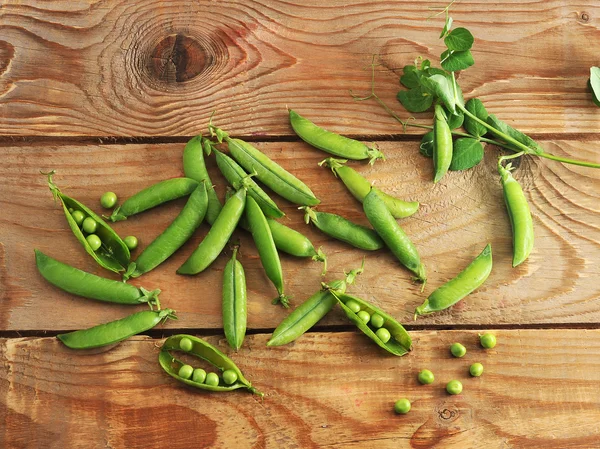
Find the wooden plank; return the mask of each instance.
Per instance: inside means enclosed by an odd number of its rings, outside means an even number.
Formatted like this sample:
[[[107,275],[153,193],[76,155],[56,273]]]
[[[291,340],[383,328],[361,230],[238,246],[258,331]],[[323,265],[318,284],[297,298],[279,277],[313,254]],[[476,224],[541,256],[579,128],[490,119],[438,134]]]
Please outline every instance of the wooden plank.
[[[492,351],[479,348],[475,331],[413,332],[415,351],[400,359],[386,354],[358,333],[313,333],[286,347],[265,348],[266,335],[251,335],[239,353],[230,355],[253,384],[265,393],[264,401],[243,391],[221,394],[190,390],[165,374],[156,362],[160,340],[136,337],[113,348],[74,353],[52,338],[8,339],[1,340],[0,411],[3,425],[0,437],[4,447],[70,448],[92,443],[108,447],[144,448],[148,447],[333,448],[396,447],[478,448],[483,440],[488,448],[595,448],[599,432],[600,393],[597,387],[600,377],[600,330],[496,330],[499,343]],[[393,403],[404,396],[413,402],[411,412],[403,416],[393,414]],[[430,368],[437,378],[433,385],[419,385],[416,378],[419,369]],[[445,383],[453,378],[463,382],[463,394],[452,397],[445,392]],[[451,357],[447,347],[457,340],[466,345],[468,352],[463,359]],[[467,367],[477,361],[485,365],[481,378],[470,378]],[[223,338],[209,337],[209,341],[228,353]]]
[[[147,1],[108,0],[95,2],[6,0],[0,12],[0,135],[106,136],[157,136],[194,135],[205,129],[211,112],[217,110],[217,123],[241,135],[290,135],[285,107],[293,107],[319,123],[339,132],[364,135],[398,134],[402,131],[374,102],[355,103],[347,92],[368,92],[370,76],[367,67],[373,53],[382,56],[377,75],[378,92],[385,101],[401,110],[395,100],[401,68],[420,55],[438,62],[444,44],[438,38],[444,19],[427,20],[431,7],[440,7],[438,0],[365,2],[354,0],[277,2]],[[598,133],[598,112],[585,88],[590,66],[598,64],[596,46],[586,44],[600,39],[596,18],[600,16],[600,6],[596,0],[582,0],[575,4],[559,0],[536,2],[482,0],[456,3],[451,9],[456,25],[468,27],[475,35],[475,66],[459,76],[466,97],[479,96],[493,113],[528,132]]]
[[[368,254],[327,238],[302,222],[302,214],[291,204],[276,198],[288,215],[287,224],[305,233],[318,246],[322,245],[329,258],[328,281],[342,277],[343,271],[358,267],[366,255],[366,270],[351,291],[378,304],[404,322],[412,322],[412,312],[430,292],[462,270],[490,241],[496,265],[488,281],[481,289],[450,310],[418,321],[419,324],[457,324],[600,323],[598,269],[600,257],[600,171],[536,159],[526,159],[515,173],[525,189],[534,216],[536,243],[531,259],[516,269],[511,268],[511,233],[496,169],[497,149],[488,148],[484,162],[471,171],[450,173],[438,184],[433,186],[431,161],[419,155],[414,142],[378,142],[388,159],[371,167],[365,164],[352,165],[386,192],[423,203],[418,214],[400,222],[415,243],[428,270],[429,280],[424,293],[411,282],[410,275],[386,250]],[[182,144],[145,145],[47,146],[39,144],[34,152],[26,145],[1,148],[0,249],[0,330],[59,330],[86,327],[125,315],[132,310],[71,296],[47,284],[36,271],[33,258],[34,248],[82,269],[110,278],[111,274],[97,266],[73,238],[60,208],[54,204],[40,170],[57,169],[56,182],[65,192],[101,212],[98,201],[103,192],[112,190],[123,200],[147,186],[161,180],[182,175],[181,158]],[[203,226],[190,242],[162,266],[133,282],[137,285],[163,289],[162,304],[178,310],[181,320],[166,325],[173,328],[221,328],[221,275],[228,256],[221,256],[209,270],[192,278],[174,274],[209,229]],[[257,143],[258,148],[305,181],[323,201],[320,210],[334,212],[367,225],[361,207],[327,169],[316,167],[324,154],[303,143]],[[264,274],[250,236],[240,233],[241,259],[247,273],[249,293],[249,328],[258,329],[274,328],[289,312],[269,304],[276,292]],[[140,238],[142,249],[169,224],[184,204],[184,199],[113,225],[122,236],[133,234]],[[282,256],[286,287],[296,305],[319,289],[321,266],[315,262]],[[599,142],[545,141],[541,145],[557,155],[600,161]],[[206,160],[219,193],[223,195],[224,183],[211,158]],[[324,325],[347,323],[339,309],[326,318]]]

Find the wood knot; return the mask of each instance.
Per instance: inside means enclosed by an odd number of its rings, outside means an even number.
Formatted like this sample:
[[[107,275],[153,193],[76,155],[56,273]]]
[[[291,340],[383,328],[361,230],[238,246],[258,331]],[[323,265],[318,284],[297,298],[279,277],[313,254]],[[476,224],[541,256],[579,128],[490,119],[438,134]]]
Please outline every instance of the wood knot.
[[[437,406],[435,410],[438,416],[439,421],[446,424],[456,421],[460,417],[460,413],[458,409],[454,405],[446,403],[442,403]]]
[[[589,13],[585,12],[583,12],[579,14],[578,17],[579,22],[583,23],[587,23],[590,21],[590,17]]]
[[[181,34],[173,34],[160,41],[153,49],[147,65],[147,70],[151,76],[163,82],[172,83],[181,83],[192,79],[199,75],[207,67],[208,61],[206,53],[201,44],[196,40],[188,36]]]

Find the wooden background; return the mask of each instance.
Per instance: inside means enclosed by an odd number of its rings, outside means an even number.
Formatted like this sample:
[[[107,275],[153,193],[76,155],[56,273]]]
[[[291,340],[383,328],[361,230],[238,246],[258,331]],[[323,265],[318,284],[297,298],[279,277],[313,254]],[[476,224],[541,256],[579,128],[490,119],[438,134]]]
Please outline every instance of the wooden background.
[[[421,130],[409,129],[407,135],[375,102],[355,102],[348,92],[369,93],[371,54],[381,56],[376,73],[377,93],[405,119],[408,115],[395,100],[401,68],[419,55],[438,61],[442,18],[426,20],[437,1],[261,1],[18,1],[0,0],[0,374],[0,448],[122,447],[349,448],[587,448],[600,447],[600,269],[600,171],[535,158],[524,159],[515,174],[525,190],[534,218],[536,244],[530,259],[519,268],[511,268],[511,233],[495,166],[500,149],[488,145],[483,163],[471,171],[451,173],[433,186],[431,161],[417,154]],[[416,349],[403,359],[388,355],[358,333],[336,308],[312,331],[290,345],[266,349],[268,336],[289,311],[269,304],[275,292],[263,272],[250,236],[238,233],[249,288],[248,337],[238,354],[228,349],[222,333],[220,298],[222,270],[230,253],[219,258],[206,273],[193,277],[176,276],[175,271],[207,232],[205,224],[172,259],[132,283],[162,290],[162,305],[176,309],[180,318],[114,347],[82,352],[67,350],[54,337],[59,332],[87,327],[127,315],[132,310],[71,296],[46,283],[35,270],[33,248],[82,269],[111,277],[80,249],[39,171],[56,169],[55,181],[67,194],[100,211],[99,196],[110,189],[124,199],[154,182],[182,175],[182,149],[189,137],[205,131],[213,110],[215,123],[235,136],[245,138],[304,181],[322,201],[320,208],[366,224],[361,208],[329,170],[316,166],[326,155],[298,140],[288,124],[287,106],[334,131],[377,143],[388,158],[372,167],[359,163],[352,165],[386,192],[423,204],[417,214],[401,221],[428,267],[429,281],[423,294],[386,250],[367,254],[365,271],[350,292],[375,303],[407,325]],[[590,66],[599,65],[600,5],[594,0],[541,2],[466,0],[452,6],[454,22],[473,31],[475,66],[458,76],[466,98],[479,97],[493,114],[535,137],[549,153],[600,163],[600,111],[585,88]],[[264,401],[243,392],[220,394],[192,391],[165,375],[157,364],[157,348],[165,336],[180,332],[206,337],[234,359],[255,386],[266,393]],[[490,241],[496,265],[486,285],[448,311],[412,322],[412,311],[434,289],[458,273]],[[329,281],[360,265],[364,253],[329,239],[305,224],[294,205],[275,198],[287,215],[285,223],[305,233],[329,255]],[[144,247],[171,222],[185,202],[180,200],[113,226],[122,236],[136,234]],[[320,288],[319,264],[282,255],[286,287],[295,306]],[[492,330],[500,340],[495,350],[485,351],[477,346],[478,332]],[[414,402],[407,416],[393,415],[393,402],[403,396]],[[420,387],[415,376],[422,367],[434,370],[436,383]],[[448,396],[442,387],[455,377],[466,387],[460,396]],[[458,340],[469,350],[465,359],[452,359],[447,347]],[[225,185],[212,158],[206,161],[220,196]],[[478,360],[486,367],[482,378],[468,378],[468,366]],[[429,124],[431,113],[416,114],[417,122]]]

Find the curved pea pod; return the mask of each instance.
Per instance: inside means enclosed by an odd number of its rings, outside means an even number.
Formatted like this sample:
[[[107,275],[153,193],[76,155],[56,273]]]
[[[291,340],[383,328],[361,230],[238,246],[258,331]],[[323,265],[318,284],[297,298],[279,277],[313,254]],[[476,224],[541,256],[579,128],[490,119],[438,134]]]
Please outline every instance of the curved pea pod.
[[[78,201],[62,193],[52,180],[54,170],[47,174],[49,187],[55,199],[59,198],[62,204],[63,210],[69,226],[75,236],[83,246],[87,253],[102,267],[117,273],[126,269],[130,261],[130,253],[128,247],[114,230],[99,216],[90,209]],[[95,220],[97,224],[97,228],[95,233],[100,239],[102,243],[99,249],[94,251],[86,239],[82,231],[73,218],[70,208],[74,211],[79,211]]]
[[[79,296],[102,301],[123,304],[138,305],[147,302],[150,306],[159,305],[158,296],[160,290],[151,291],[118,281],[108,279],[83,271],[54,259],[35,249],[36,266],[41,275],[49,282],[65,291]]]
[[[167,180],[161,181],[140,191],[129,198],[114,210],[109,219],[113,222],[125,220],[129,217],[158,206],[166,202],[191,194],[198,185],[197,181],[187,178],[173,178]]]
[[[377,307],[357,297],[346,294],[335,293],[334,295],[348,318],[366,335],[374,341],[377,345],[391,353],[398,356],[403,356],[412,350],[412,342],[410,336],[403,326],[399,323],[391,316],[387,314]],[[361,309],[369,313],[370,317],[378,313],[384,320],[383,327],[387,329],[391,334],[391,338],[386,342],[380,339],[374,331],[357,316],[358,315],[345,305],[349,300],[353,300],[360,305]]]
[[[347,159],[358,160],[362,160],[369,159],[369,163],[372,164],[378,159],[385,159],[383,153],[375,148],[371,148],[360,142],[323,129],[294,111],[290,109],[289,116],[291,125],[296,134],[303,140],[312,146],[334,155]]]
[[[346,165],[346,160],[331,158],[327,158],[319,163],[320,166],[325,166],[330,167],[335,176],[342,180],[348,190],[359,202],[363,203],[364,199],[370,191],[372,187],[370,182],[352,168]],[[395,218],[404,218],[412,215],[417,212],[420,203],[415,201],[409,202],[396,198],[377,189],[387,208]]]
[[[232,187],[239,188],[244,178],[248,191],[248,195],[254,198],[266,215],[273,218],[279,218],[285,215],[278,207],[274,201],[270,198],[259,185],[251,179],[241,166],[230,157],[223,153],[213,148],[217,163],[220,170]]]
[[[149,310],[138,312],[124,318],[89,328],[68,333],[57,335],[57,338],[68,347],[72,349],[88,349],[100,347],[117,343],[139,333],[144,332],[154,327],[169,318],[176,320],[175,311],[171,309],[165,309],[161,310]]]
[[[222,205],[217,195],[205,165],[203,149],[206,140],[200,135],[192,138],[186,145],[183,152],[183,167],[185,176],[196,181],[205,183],[208,199],[208,207],[206,213],[206,220],[211,226],[216,219],[222,207]]]
[[[462,271],[454,278],[435,290],[415,311],[415,320],[417,316],[439,311],[446,309],[455,304],[483,284],[491,272],[492,268],[492,250],[489,243],[480,254]]]
[[[227,340],[229,344],[233,349],[237,350],[242,346],[246,331],[247,321],[247,298],[245,274],[242,264],[237,258],[238,247],[235,246],[232,257],[225,266],[223,276],[223,294],[222,311],[224,331]]]
[[[314,209],[308,207],[304,207],[305,213],[305,223],[311,222],[320,230],[324,233],[336,239],[347,243],[357,248],[371,251],[378,250],[384,247],[384,243],[377,233],[372,229],[355,223],[345,218],[335,214],[315,211]]]
[[[513,235],[513,259],[512,266],[515,267],[521,264],[529,257],[534,245],[534,234],[533,221],[527,200],[519,183],[516,181],[511,172],[512,167],[510,163],[506,168],[501,165],[501,161],[498,162],[498,169],[502,182],[504,200],[508,211]]]
[[[224,206],[207,234],[199,245],[186,261],[180,266],[176,273],[180,274],[193,275],[205,270],[218,256],[222,251],[237,225],[244,210],[246,197],[246,187],[241,187],[236,193],[227,200]]]
[[[442,106],[436,103],[435,108],[433,131],[433,153],[434,175],[434,183],[439,182],[447,172],[452,160],[452,154],[453,148],[451,131],[445,116]]]
[[[291,342],[297,339],[311,328],[318,322],[335,306],[337,299],[332,295],[331,291],[342,294],[346,291],[347,285],[354,283],[356,276],[362,273],[363,267],[350,271],[343,280],[338,280],[328,284],[322,283],[322,288],[317,292],[293,310],[276,328],[266,346],[280,346]]]
[[[416,279],[425,283],[427,278],[425,266],[421,263],[420,258],[415,246],[403,230],[389,211],[376,190],[372,189],[370,193],[366,196],[363,206],[364,211],[370,223],[391,251],[402,264],[416,275]]]
[[[162,263],[178,250],[184,243],[188,241],[202,222],[208,209],[208,196],[205,182],[201,182],[192,193],[183,209],[168,227],[157,237],[150,243],[130,266],[124,276],[125,280],[131,277],[137,277],[152,270]]]
[[[289,201],[302,206],[313,206],[320,203],[311,190],[306,184],[284,169],[252,145],[240,139],[231,138],[223,131],[211,125],[208,125],[212,135],[219,131],[217,135],[227,143],[230,152],[233,158],[249,173],[256,173],[256,178],[273,191]]]
[[[216,348],[205,341],[199,338],[190,335],[180,334],[169,337],[164,343],[159,353],[159,362],[164,371],[171,376],[181,382],[189,386],[200,389],[216,392],[227,392],[239,389],[244,388],[257,395],[264,396],[260,391],[253,387],[233,361]],[[234,384],[227,385],[220,379],[220,384],[216,386],[195,382],[190,379],[184,379],[178,375],[179,370],[184,363],[172,355],[170,351],[181,351],[180,346],[180,341],[185,338],[189,339],[192,343],[192,349],[186,353],[203,360],[209,363],[222,371],[228,370],[232,370],[236,373],[238,378]]]

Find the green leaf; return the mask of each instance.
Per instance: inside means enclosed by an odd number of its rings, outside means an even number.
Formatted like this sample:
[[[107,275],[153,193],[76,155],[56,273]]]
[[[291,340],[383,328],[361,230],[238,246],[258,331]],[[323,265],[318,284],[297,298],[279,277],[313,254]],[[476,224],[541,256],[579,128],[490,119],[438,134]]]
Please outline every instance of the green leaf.
[[[419,75],[417,69],[414,65],[408,65],[403,68],[403,74],[400,78],[400,83],[406,87],[406,88],[411,89],[415,88],[419,86]]]
[[[494,114],[490,114],[486,122],[503,133],[511,137],[529,148],[532,152],[536,154],[541,154],[545,152],[542,147],[530,137],[518,130],[514,128],[497,118]]]
[[[448,15],[446,15],[445,25],[444,26],[440,35],[440,39],[444,37],[449,31],[451,28],[453,21],[453,19]]]
[[[465,118],[464,113],[460,110],[456,110],[456,112],[457,113],[453,114],[445,109],[444,111],[446,115],[446,120],[451,130],[461,127]]]
[[[433,140],[434,134],[432,130],[423,136],[419,148],[419,152],[424,156],[429,158],[433,158]]]
[[[449,169],[453,171],[469,169],[480,163],[483,158],[484,151],[483,146],[480,141],[470,138],[460,138],[455,140],[453,146],[453,154],[451,163]]]
[[[433,96],[423,90],[422,86],[419,87],[408,90],[409,91],[404,90],[397,92],[397,98],[404,107],[406,109],[410,112],[423,112],[431,107],[433,100]]]
[[[446,76],[436,74],[428,78],[422,78],[421,83],[423,86],[433,92],[435,96],[441,100],[446,107],[446,109],[453,113],[456,112],[454,92],[451,83]]]
[[[465,107],[470,113],[474,115],[482,121],[487,122],[488,117],[488,113],[485,107],[481,101],[477,98],[473,98],[466,103]],[[464,122],[464,126],[467,131],[472,135],[476,137],[481,137],[485,135],[488,131],[486,127],[481,124],[470,117],[466,115]]]
[[[420,69],[422,72],[426,72],[431,67],[431,63],[430,60],[426,59],[424,60],[422,60],[421,63]]]
[[[444,40],[445,44],[449,50],[458,51],[466,51],[470,50],[474,42],[474,38],[470,31],[465,28],[457,28],[448,34]]]
[[[593,100],[596,105],[600,106],[600,67],[591,67],[590,72],[590,78],[588,82],[588,85],[593,95]]]
[[[429,67],[426,71],[427,76],[430,76],[438,74],[443,76],[447,76],[449,74],[444,70],[439,68],[431,67],[430,69]]]
[[[466,69],[474,64],[474,60],[470,50],[464,51],[459,51],[445,50],[441,55],[441,64],[444,69],[450,72],[453,72]]]

